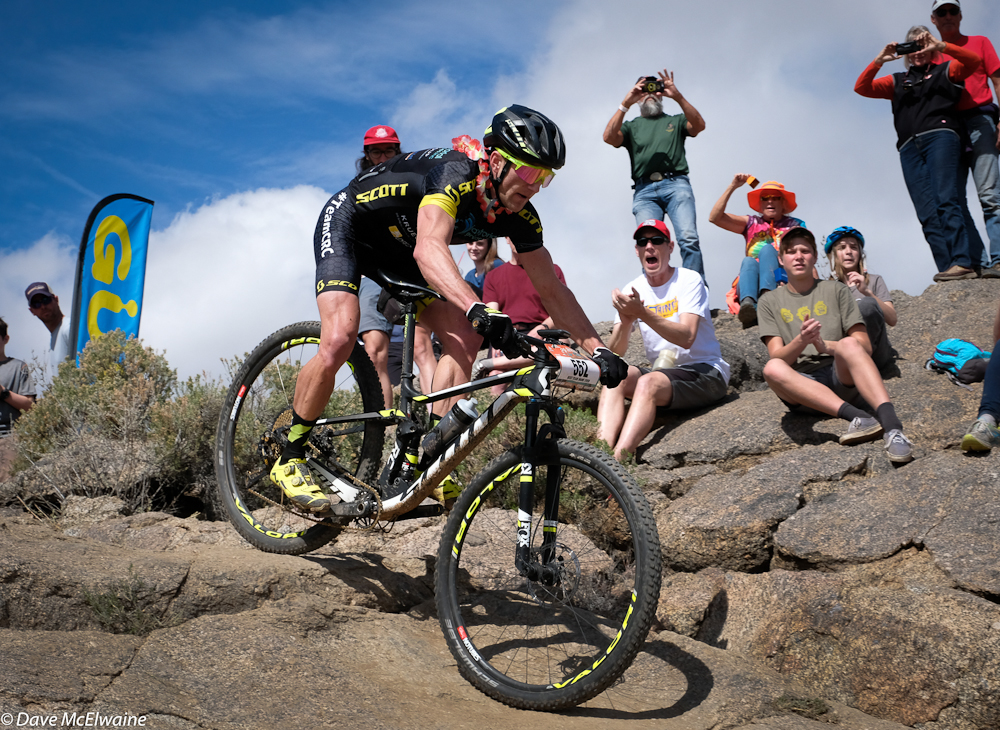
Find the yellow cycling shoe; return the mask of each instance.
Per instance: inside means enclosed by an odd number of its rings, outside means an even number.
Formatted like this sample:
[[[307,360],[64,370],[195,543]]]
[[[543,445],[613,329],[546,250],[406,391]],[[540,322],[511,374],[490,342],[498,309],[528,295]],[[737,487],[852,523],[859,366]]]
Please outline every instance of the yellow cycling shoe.
[[[317,513],[329,510],[331,503],[327,496],[317,487],[312,478],[305,463],[305,459],[293,458],[284,463],[277,461],[272,468],[270,474],[271,481],[282,489],[285,495],[299,506],[311,512]]]
[[[449,511],[462,490],[462,485],[455,481],[449,473],[444,479],[432,492],[430,496],[435,500],[442,503]]]

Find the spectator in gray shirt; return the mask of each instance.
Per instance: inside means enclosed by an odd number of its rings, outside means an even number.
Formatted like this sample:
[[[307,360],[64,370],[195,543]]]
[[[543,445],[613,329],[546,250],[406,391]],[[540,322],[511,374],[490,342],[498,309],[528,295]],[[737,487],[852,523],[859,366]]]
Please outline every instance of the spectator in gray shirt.
[[[9,432],[12,425],[22,413],[28,411],[35,404],[36,392],[34,381],[25,362],[6,355],[5,349],[9,339],[7,323],[0,318],[0,434],[5,435]]]
[[[830,263],[831,277],[847,285],[858,304],[863,318],[872,348],[872,360],[882,374],[893,361],[892,351],[885,326],[895,327],[897,320],[897,314],[891,301],[889,290],[882,277],[867,271],[863,235],[854,227],[842,226],[837,228],[826,237],[824,249]]]

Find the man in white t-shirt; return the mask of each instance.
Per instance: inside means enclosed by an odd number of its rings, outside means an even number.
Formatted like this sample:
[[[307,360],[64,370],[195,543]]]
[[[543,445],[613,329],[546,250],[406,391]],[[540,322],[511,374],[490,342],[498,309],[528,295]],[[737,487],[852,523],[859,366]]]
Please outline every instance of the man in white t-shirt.
[[[614,326],[608,345],[613,352],[624,355],[632,329],[638,324],[649,361],[655,363],[652,370],[629,365],[627,378],[618,389],[603,389],[598,408],[599,438],[607,441],[619,461],[632,452],[651,430],[659,406],[672,410],[704,407],[726,396],[731,368],[723,359],[711,320],[707,289],[700,275],[692,270],[671,267],[669,261],[675,245],[663,220],[650,219],[640,223],[634,234],[636,249],[644,274],[620,289],[612,291],[612,303],[617,311]],[[633,399],[626,418],[625,398]]]

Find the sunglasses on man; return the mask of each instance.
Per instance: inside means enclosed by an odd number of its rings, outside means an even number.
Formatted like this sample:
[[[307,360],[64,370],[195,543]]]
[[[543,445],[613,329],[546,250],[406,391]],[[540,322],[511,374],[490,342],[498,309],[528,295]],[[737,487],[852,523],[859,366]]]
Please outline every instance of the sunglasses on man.
[[[636,240],[636,247],[645,247],[649,242],[657,246],[667,244],[668,238],[661,236],[653,236],[649,237],[642,237]]]
[[[942,18],[948,15],[956,16],[961,14],[960,9],[955,6],[951,5],[947,5],[940,8],[934,11],[935,17]]]
[[[36,309],[44,306],[48,304],[53,301],[52,297],[42,295],[40,296],[33,297],[30,303],[30,307]]]
[[[514,166],[514,171],[517,176],[525,182],[529,184],[534,184],[539,181],[542,188],[547,187],[551,182],[555,174],[553,170],[549,168],[534,166],[516,159],[502,150],[498,149],[496,151],[506,160]]]

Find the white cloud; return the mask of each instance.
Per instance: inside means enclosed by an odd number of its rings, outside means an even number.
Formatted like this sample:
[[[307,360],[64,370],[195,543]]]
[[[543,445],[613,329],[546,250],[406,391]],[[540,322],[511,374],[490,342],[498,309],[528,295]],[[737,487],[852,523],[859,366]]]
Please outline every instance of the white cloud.
[[[253,93],[276,104],[318,105],[330,117],[331,138],[323,145],[295,134],[260,149],[239,140],[219,140],[236,154],[259,154],[257,165],[273,172],[273,187],[216,198],[179,215],[151,236],[141,335],[185,376],[205,370],[220,375],[219,360],[251,349],[270,332],[295,320],[314,319],[312,232],[328,193],[314,186],[276,188],[302,179],[336,190],[349,179],[354,156],[363,127],[353,130],[358,105],[396,126],[407,149],[446,144],[457,134],[481,135],[495,109],[514,101],[535,107],[559,123],[568,139],[568,164],[534,201],[545,225],[546,243],[592,320],[609,319],[608,293],[636,275],[628,154],[604,144],[600,135],[635,77],[666,67],[675,73],[679,89],[705,115],[707,130],[686,144],[713,306],[719,307],[742,258],[741,238],[708,224],[708,212],[736,171],[782,181],[799,195],[797,212],[819,236],[844,223],[864,231],[871,270],[884,275],[889,286],[919,295],[935,271],[902,180],[888,102],[860,98],[853,91],[854,80],[879,48],[928,16],[923,4],[849,1],[828,5],[779,0],[763,6],[737,2],[680,3],[579,1],[556,4],[552,17],[534,17],[531,33],[545,35],[502,44],[500,34],[476,36],[425,7],[397,8],[379,21],[391,43],[369,42],[362,13],[302,11],[281,19],[217,18],[200,21],[178,37],[156,36],[144,52],[74,51],[72,58],[44,57],[28,78],[43,78],[40,93],[7,91],[8,115],[84,116],[91,77],[104,86],[124,74],[119,94],[91,120],[96,124],[125,104],[173,105],[198,116],[202,104],[226,104]],[[69,239],[50,234],[20,252],[0,253],[0,263],[9,281],[48,280],[69,310],[77,247]],[[0,310],[12,327],[11,354],[47,348],[47,332],[27,311],[21,287],[0,291]],[[982,0],[965,0],[964,30],[995,35],[1000,10]],[[160,157],[135,166],[160,166],[161,176],[187,175]],[[730,200],[729,212],[747,213],[745,187]],[[316,99],[349,99],[352,108],[341,116],[338,105]],[[216,183],[205,170],[194,170],[209,186]],[[135,88],[149,81],[151,98]]]
[[[146,344],[166,353],[167,361],[184,377],[203,371],[221,375],[220,359],[250,351],[269,333],[291,322],[316,319],[312,238],[318,215],[329,194],[315,187],[301,186],[289,189],[265,189],[231,195],[176,216],[166,229],[152,232],[150,239],[145,293],[140,334]]]
[[[855,79],[887,41],[902,37],[909,25],[925,21],[928,11],[900,3],[874,5],[856,0],[834,4],[775,2],[766,7],[736,2],[674,5],[654,1],[619,5],[587,0],[567,5],[551,22],[549,42],[520,75],[497,80],[499,92],[552,116],[567,136],[568,161],[551,186],[533,199],[545,226],[546,242],[591,319],[610,319],[609,290],[633,278],[639,270],[630,237],[634,227],[627,151],[605,145],[601,132],[636,77],[665,67],[674,72],[678,88],[706,119],[707,130],[686,144],[697,205],[698,225],[713,307],[721,307],[743,254],[742,238],[707,223],[710,210],[736,172],[751,172],[763,180],[778,179],[799,195],[797,212],[820,237],[839,225],[852,224],[866,234],[870,269],[884,275],[889,286],[917,295],[929,285],[935,269],[901,176],[889,101],[864,99],[853,92]],[[968,2],[965,11],[967,32],[974,32],[971,19],[997,13],[982,2]],[[731,198],[729,212],[749,213],[745,187]],[[663,21],[662,29],[647,35],[637,31],[639,25]],[[667,113],[679,112],[676,103],[665,101]],[[977,205],[972,215],[982,221]]]
[[[4,272],[5,287],[0,288],[0,316],[7,322],[10,339],[6,352],[10,356],[27,361],[37,360],[43,363],[47,358],[50,336],[44,325],[30,313],[24,293],[26,287],[32,282],[43,281],[49,284],[51,290],[59,297],[62,310],[68,314],[71,309],[78,245],[65,236],[49,233],[28,247],[15,250],[0,250],[0,271]]]

